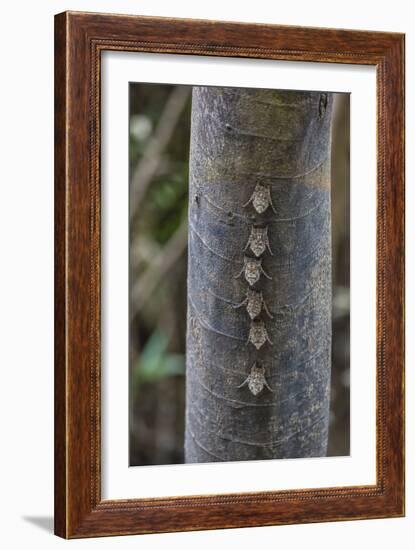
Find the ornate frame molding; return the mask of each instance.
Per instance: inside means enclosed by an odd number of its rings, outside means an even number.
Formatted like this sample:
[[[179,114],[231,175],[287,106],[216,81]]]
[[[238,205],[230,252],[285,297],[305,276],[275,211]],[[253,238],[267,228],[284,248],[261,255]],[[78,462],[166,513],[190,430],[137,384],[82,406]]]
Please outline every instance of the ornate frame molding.
[[[55,534],[66,538],[192,530],[402,516],[404,510],[404,34],[234,23],[103,14],[66,12],[55,16]],[[377,485],[240,494],[101,501],[100,279],[100,92],[101,52],[106,50],[132,51],[375,65],[377,72],[377,287]]]

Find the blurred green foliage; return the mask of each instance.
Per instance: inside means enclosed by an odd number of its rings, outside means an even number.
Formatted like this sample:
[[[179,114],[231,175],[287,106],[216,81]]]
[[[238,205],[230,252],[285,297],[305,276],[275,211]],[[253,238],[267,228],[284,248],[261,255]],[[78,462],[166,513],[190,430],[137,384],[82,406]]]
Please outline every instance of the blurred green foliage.
[[[143,307],[132,315],[130,323],[130,465],[179,463],[183,461],[184,427],[184,397],[187,258],[185,252],[162,278]],[[191,95],[189,89],[189,99],[179,118],[171,138],[157,158],[157,169],[138,208],[137,214],[130,222],[130,288],[142,278],[152,266],[155,257],[166,252],[170,240],[187,216],[188,195]],[[130,116],[129,149],[130,178],[142,161],[167,108],[170,96],[176,88],[172,85],[130,84]]]
[[[187,214],[188,181],[189,173],[189,133],[191,106],[189,96],[189,102],[180,119],[173,136],[162,156],[159,169],[152,181],[139,215],[132,223],[132,231],[145,235],[149,235],[159,244],[165,244],[173,234]],[[135,114],[135,118],[131,117],[130,124],[129,148],[130,174],[141,159],[148,143],[148,139],[157,125],[170,93],[175,89],[173,85],[159,85],[148,84],[139,86],[132,86],[130,96],[130,112]]]
[[[185,354],[173,353],[168,352],[168,348],[170,339],[166,333],[156,329],[147,341],[134,365],[132,377],[135,392],[139,391],[139,387],[144,384],[153,383],[170,376],[184,375],[185,369]]]

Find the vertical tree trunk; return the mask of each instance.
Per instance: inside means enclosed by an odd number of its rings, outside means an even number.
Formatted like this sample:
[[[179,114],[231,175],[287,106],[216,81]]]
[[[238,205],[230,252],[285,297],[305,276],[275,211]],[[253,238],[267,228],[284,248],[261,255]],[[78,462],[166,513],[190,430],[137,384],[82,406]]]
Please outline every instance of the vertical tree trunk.
[[[186,462],[200,462],[324,456],[327,450],[331,356],[331,291],[330,168],[330,136],[332,96],[325,93],[195,87],[193,91],[190,176],[187,358],[186,437],[185,446]]]

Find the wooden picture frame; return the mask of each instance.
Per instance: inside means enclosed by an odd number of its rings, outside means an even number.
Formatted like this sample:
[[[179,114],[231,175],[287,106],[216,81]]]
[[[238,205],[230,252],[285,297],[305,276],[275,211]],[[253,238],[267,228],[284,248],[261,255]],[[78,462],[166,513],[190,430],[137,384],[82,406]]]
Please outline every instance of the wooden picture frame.
[[[65,12],[55,17],[55,534],[67,538],[165,532],[403,516],[404,509],[404,34],[234,23],[87,13]],[[100,72],[101,52],[107,50],[167,53],[369,65],[375,66],[377,75],[377,261],[376,485],[324,488],[204,496],[111,500],[101,500],[100,271]]]

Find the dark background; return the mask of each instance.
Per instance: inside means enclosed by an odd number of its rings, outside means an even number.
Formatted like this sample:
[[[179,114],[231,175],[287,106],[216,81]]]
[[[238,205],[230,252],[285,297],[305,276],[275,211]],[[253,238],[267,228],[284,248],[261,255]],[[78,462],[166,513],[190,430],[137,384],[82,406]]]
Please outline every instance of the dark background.
[[[191,94],[191,87],[168,85],[131,83],[130,88],[130,383],[130,466],[183,463],[185,387],[186,282],[187,276],[187,207]],[[335,94],[333,122],[332,171],[333,323],[331,408],[328,456],[348,455],[350,442],[349,371],[349,155],[349,94]]]

